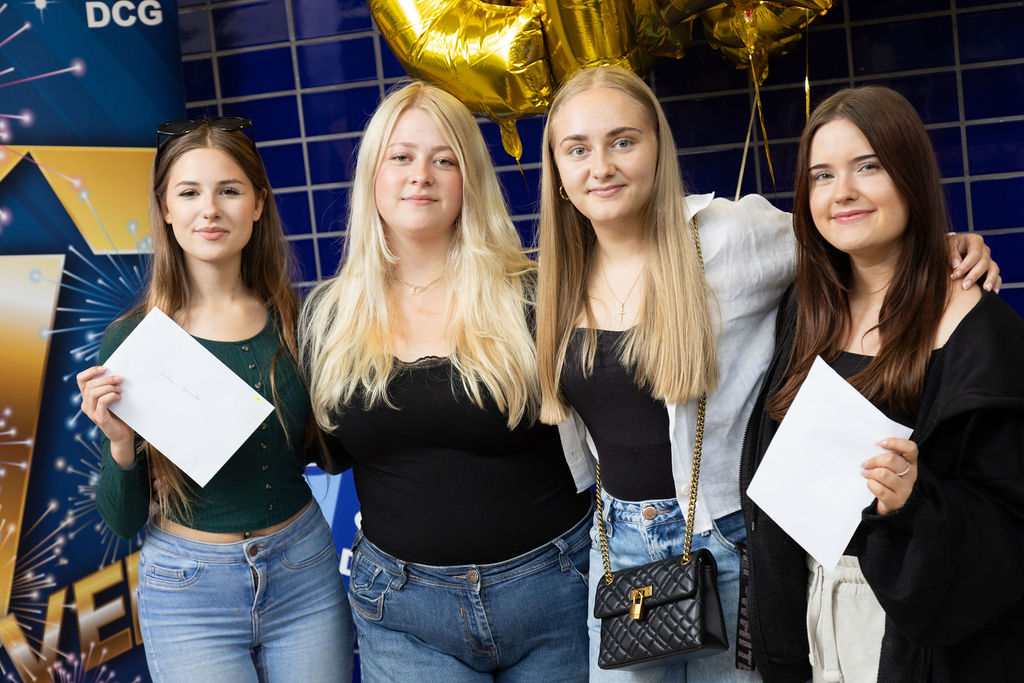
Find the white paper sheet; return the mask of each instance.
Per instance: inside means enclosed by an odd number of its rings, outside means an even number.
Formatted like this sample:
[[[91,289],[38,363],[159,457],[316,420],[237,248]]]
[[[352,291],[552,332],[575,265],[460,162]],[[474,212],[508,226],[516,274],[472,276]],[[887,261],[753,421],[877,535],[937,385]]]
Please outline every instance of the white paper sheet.
[[[875,444],[882,439],[894,437],[908,438],[913,430],[889,419],[819,357],[815,361],[778,430],[748,488],[749,497],[828,571],[833,570],[859,524],[862,510],[875,498],[861,473],[861,462],[885,451]]]
[[[121,399],[111,404],[111,411],[160,451],[199,485],[203,487],[274,409],[272,405],[186,332],[158,309],[153,308],[103,365],[108,373],[124,376]]]

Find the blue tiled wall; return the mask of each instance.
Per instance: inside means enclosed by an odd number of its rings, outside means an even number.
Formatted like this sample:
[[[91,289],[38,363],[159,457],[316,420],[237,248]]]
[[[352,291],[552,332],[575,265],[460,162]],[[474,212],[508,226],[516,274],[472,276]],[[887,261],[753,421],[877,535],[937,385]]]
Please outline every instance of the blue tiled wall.
[[[784,209],[791,207],[794,148],[803,122],[805,59],[809,58],[813,104],[841,87],[872,83],[895,87],[913,102],[927,125],[940,160],[955,228],[982,232],[1003,266],[1005,298],[1024,314],[1024,201],[1024,113],[1024,3],[977,0],[836,0],[833,10],[810,26],[806,43],[772,61],[762,95],[775,183],[771,181],[760,142],[746,166],[741,191],[763,193]],[[403,76],[403,70],[378,32],[364,0],[179,0],[181,40],[189,114],[244,114],[253,118],[260,149],[268,166],[286,228],[301,263],[300,285],[309,285],[333,273],[337,268],[355,150],[366,121],[387,88]],[[702,42],[698,31],[693,49],[683,60],[662,60],[649,78],[665,107],[676,136],[684,176],[692,190],[734,195],[753,94],[747,78]],[[542,118],[520,120],[524,174],[502,150],[497,126],[486,121],[481,124],[518,225],[529,240],[535,218]]]

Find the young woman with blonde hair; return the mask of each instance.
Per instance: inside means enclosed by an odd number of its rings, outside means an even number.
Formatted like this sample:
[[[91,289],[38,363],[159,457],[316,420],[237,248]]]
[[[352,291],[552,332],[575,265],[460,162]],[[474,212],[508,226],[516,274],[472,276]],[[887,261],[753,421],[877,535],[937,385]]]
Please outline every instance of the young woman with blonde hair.
[[[745,535],[737,478],[742,430],[771,353],[777,304],[794,271],[791,217],[755,195],[736,202],[684,194],[672,134],[660,105],[650,88],[636,75],[617,66],[581,69],[560,89],[552,103],[544,133],[541,199],[537,349],[544,421],[555,423],[567,417],[574,437],[565,453],[575,472],[592,471],[599,452],[603,513],[612,572],[682,554],[700,395],[708,393],[702,435],[703,453],[693,532],[693,549],[708,548],[717,562],[719,591],[731,648],[727,653],[652,666],[640,672],[598,668],[600,621],[593,616],[593,596],[601,576],[601,549],[596,537],[591,556],[591,680],[712,681],[754,680],[754,674],[736,669],[736,662],[749,661],[749,642],[735,639],[739,598],[740,555]],[[971,276],[983,273],[988,259]]]
[[[310,421],[310,399],[297,367],[296,321],[298,306],[288,275],[289,254],[266,175],[252,138],[249,119],[227,117],[166,123],[160,127],[151,198],[153,257],[148,287],[142,303],[107,329],[98,354],[101,365],[153,307],[159,307],[239,376],[274,404],[276,409],[204,487],[197,486],[108,409],[121,398],[124,379],[95,366],[78,375],[83,411],[101,428],[103,457],[96,506],[107,525],[120,536],[131,537],[147,524],[139,565],[139,614],[150,673],[154,680],[280,680],[331,681],[352,675],[352,625],[329,528],[304,479]]]
[[[388,94],[371,119],[358,152],[343,263],[337,275],[312,293],[303,312],[300,336],[303,364],[309,374],[314,414],[323,427],[333,433],[350,456],[361,509],[361,529],[353,545],[350,598],[358,633],[364,681],[414,680],[429,676],[442,680],[587,680],[584,617],[591,503],[589,492],[578,492],[562,454],[557,429],[536,422],[540,401],[531,323],[536,274],[509,219],[485,143],[471,114],[452,95],[421,83],[410,83]]]

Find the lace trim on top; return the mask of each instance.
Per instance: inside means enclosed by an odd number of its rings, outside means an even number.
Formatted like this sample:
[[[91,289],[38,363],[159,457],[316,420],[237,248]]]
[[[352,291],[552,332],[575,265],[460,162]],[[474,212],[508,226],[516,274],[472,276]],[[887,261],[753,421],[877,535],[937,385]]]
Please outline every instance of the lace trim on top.
[[[404,361],[395,357],[396,365],[403,369],[432,368],[440,366],[452,362],[449,356],[443,356],[427,355],[412,361]]]

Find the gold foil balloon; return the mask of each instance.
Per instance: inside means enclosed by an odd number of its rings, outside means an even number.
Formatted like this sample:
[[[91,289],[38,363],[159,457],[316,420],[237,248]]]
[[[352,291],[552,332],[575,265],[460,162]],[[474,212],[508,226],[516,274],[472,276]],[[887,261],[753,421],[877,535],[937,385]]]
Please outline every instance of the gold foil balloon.
[[[648,58],[645,62],[653,61],[653,57],[662,57],[681,58],[689,49],[692,39],[693,22],[670,24],[663,18],[659,0],[636,0],[633,2],[636,39],[641,55]]]
[[[817,16],[826,12],[831,6],[831,0],[779,0],[775,1],[741,0],[722,7],[714,7],[703,12],[702,19],[705,36],[711,45],[722,52],[723,56],[740,68],[751,68],[751,77],[757,85],[763,84],[768,72],[768,60],[772,56],[786,51],[801,38],[801,31]]]
[[[662,9],[661,13],[665,23],[671,27],[681,22],[694,18],[705,10],[715,6],[729,4],[720,0],[661,0]]]
[[[562,83],[579,68],[605,64],[614,64],[635,70],[641,66],[641,60],[637,50],[633,3],[620,0],[554,0],[542,3],[548,8],[545,29],[546,45],[553,75],[557,83]]]
[[[800,39],[799,31],[814,17],[830,8],[832,0],[734,0],[511,0],[484,2],[480,0],[370,0],[369,6],[384,37],[409,75],[434,83],[455,95],[473,112],[487,116],[499,124],[505,149],[518,160],[523,150],[514,123],[519,116],[545,113],[556,87],[580,68],[603,64],[617,64],[641,73],[659,56],[681,57],[690,48],[692,20],[701,15],[708,42],[740,67],[750,68],[756,85],[767,76],[768,58]]]
[[[410,75],[436,84],[459,98],[471,111],[485,115],[499,123],[505,150],[518,160],[523,150],[513,121],[517,116],[544,113],[553,94],[554,86],[546,56],[542,26],[545,10],[541,4],[531,2],[513,6],[469,0],[370,0],[370,9],[395,55]]]

